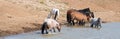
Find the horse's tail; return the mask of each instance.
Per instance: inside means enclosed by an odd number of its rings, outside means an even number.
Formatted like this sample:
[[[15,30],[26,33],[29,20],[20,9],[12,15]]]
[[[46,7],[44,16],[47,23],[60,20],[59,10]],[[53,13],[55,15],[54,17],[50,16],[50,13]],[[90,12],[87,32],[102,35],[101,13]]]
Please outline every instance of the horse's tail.
[[[70,23],[71,19],[71,15],[67,13],[67,22]]]
[[[67,16],[66,16],[68,24],[69,23],[71,23],[71,19],[72,19],[71,13],[77,11],[76,9],[71,9],[67,11]]]
[[[56,10],[54,19],[56,20],[56,19],[58,15],[58,10],[57,12]]]
[[[69,23],[68,19],[69,21],[69,11],[67,11],[67,13],[66,18],[68,23]]]
[[[47,22],[44,22],[41,28],[41,33],[44,34],[44,31],[47,27]]]

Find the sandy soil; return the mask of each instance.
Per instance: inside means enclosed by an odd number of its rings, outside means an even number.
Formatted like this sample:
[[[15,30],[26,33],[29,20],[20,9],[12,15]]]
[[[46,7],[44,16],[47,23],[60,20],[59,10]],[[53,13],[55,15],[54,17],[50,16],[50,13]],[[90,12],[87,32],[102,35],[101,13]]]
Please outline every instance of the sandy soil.
[[[0,36],[4,36],[13,34],[17,34],[27,32],[38,30],[40,30],[41,24],[42,24],[44,20],[47,16],[50,11],[50,9],[55,8],[61,9],[59,10],[61,11],[60,14],[61,15],[60,18],[58,20],[60,21],[58,22],[65,24],[66,22],[66,11],[71,8],[80,9],[87,8],[88,6],[91,10],[92,11],[94,12],[96,18],[97,17],[101,17],[103,21],[112,22],[120,22],[120,4],[119,6],[120,2],[119,4],[120,1],[118,0],[98,0],[100,1],[96,0],[48,0],[50,1],[42,0],[0,0]]]

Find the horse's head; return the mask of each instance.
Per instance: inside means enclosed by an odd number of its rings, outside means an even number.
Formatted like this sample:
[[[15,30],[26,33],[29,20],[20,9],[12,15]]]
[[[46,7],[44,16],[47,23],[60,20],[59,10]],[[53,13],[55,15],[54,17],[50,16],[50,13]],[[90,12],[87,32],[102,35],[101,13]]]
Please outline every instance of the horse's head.
[[[99,22],[101,22],[101,18],[100,17],[96,20]]]
[[[60,33],[61,30],[61,24],[57,24],[57,28]]]
[[[91,18],[94,18],[94,13],[92,12],[88,12],[90,13],[86,13],[86,15],[89,21]]]

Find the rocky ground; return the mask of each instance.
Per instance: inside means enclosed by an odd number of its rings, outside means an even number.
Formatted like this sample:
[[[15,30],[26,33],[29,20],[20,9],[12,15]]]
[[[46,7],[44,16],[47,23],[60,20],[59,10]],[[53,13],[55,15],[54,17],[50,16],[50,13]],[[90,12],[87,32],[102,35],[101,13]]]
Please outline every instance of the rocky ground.
[[[66,12],[67,10],[72,8],[79,9],[88,8],[88,6],[91,10],[92,11],[94,12],[96,18],[97,17],[101,17],[103,21],[112,22],[120,22],[120,4],[119,6],[120,2],[119,4],[120,1],[118,0],[0,0],[0,36],[4,36],[13,34],[17,34],[27,32],[38,30],[40,29],[41,25],[46,17],[47,17],[48,14],[52,8],[56,8],[60,9],[60,18],[58,19],[60,23],[64,23],[62,24],[66,23]]]

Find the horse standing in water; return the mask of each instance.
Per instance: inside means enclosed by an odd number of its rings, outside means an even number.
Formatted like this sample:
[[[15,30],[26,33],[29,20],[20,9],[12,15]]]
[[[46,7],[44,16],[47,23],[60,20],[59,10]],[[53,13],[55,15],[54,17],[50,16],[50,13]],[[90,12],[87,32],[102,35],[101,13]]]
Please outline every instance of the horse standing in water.
[[[85,25],[85,21],[86,22],[90,21],[86,18],[89,18],[85,15],[79,12],[74,11],[74,12],[71,13],[71,15],[72,21],[71,19],[73,26],[75,24],[74,21],[75,20],[77,20],[79,23],[79,25]]]
[[[91,23],[90,21],[91,25],[89,26],[93,27],[94,26],[98,28],[100,26],[101,28],[101,18],[91,18]]]
[[[50,11],[50,15],[49,13],[47,18],[52,18],[56,20],[57,20],[58,16],[59,18],[60,12],[59,14],[59,9],[54,8]]]
[[[53,29],[55,33],[56,32],[55,29],[56,27],[59,32],[61,31],[61,27],[59,23],[55,20],[53,19],[48,19],[50,18],[46,19],[45,20],[41,28],[41,30],[42,28],[41,33],[44,34],[44,29],[46,32],[46,34],[48,34],[50,30],[52,32]]]
[[[87,16],[87,18],[89,21],[91,17],[94,18],[94,16],[93,12],[91,12],[89,8],[86,8],[81,10],[71,9],[67,11],[67,16],[66,16],[68,24],[69,23],[73,22],[71,20],[71,13],[75,11],[78,12],[79,12]]]

